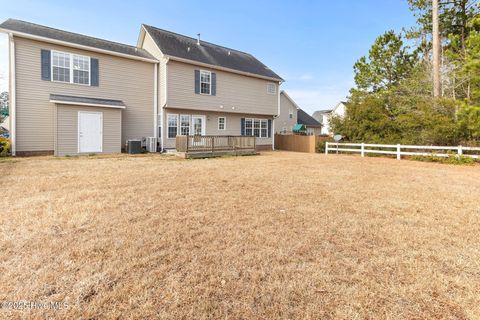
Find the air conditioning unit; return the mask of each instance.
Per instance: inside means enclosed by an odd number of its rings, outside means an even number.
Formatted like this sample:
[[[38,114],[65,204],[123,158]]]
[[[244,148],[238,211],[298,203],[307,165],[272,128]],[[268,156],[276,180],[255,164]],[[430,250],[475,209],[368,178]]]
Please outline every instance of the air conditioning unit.
[[[149,152],[157,152],[157,138],[155,137],[147,137],[146,140],[146,150]]]

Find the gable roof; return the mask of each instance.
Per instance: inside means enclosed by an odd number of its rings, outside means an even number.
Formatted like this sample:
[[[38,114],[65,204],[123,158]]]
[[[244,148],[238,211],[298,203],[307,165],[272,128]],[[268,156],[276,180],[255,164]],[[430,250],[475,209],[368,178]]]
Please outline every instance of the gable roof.
[[[204,41],[200,41],[200,45],[197,45],[197,39],[175,33],[144,24],[142,26],[146,31],[151,36],[161,52],[167,56],[201,63],[225,68],[250,74],[274,79],[279,81],[283,81],[283,79],[257,59],[250,54]]]
[[[282,89],[281,94],[283,94],[297,109],[297,110],[301,109],[291,97],[283,90]]]
[[[320,123],[311,116],[301,109],[299,109],[297,115],[297,123],[312,127],[320,127],[322,126],[321,123]]]
[[[0,32],[2,28],[4,31],[11,32],[19,36],[31,36],[41,38],[42,41],[63,42],[79,46],[84,47],[93,51],[98,51],[100,50],[110,52],[141,59],[156,62],[156,59],[144,49],[133,46],[101,39],[80,34],[61,30],[24,21],[13,19],[9,19],[0,24]]]

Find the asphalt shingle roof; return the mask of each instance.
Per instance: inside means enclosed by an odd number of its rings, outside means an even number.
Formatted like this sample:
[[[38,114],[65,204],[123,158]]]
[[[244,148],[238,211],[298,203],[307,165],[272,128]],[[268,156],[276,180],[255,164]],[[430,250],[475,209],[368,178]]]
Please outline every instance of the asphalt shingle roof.
[[[125,106],[124,102],[120,100],[116,100],[99,98],[84,97],[74,96],[61,95],[55,94],[50,94],[50,100],[57,101],[59,101],[69,103],[79,103],[88,104],[101,105],[110,106],[125,107]]]
[[[28,34],[65,42],[86,46],[129,55],[137,57],[155,60],[155,58],[145,50],[137,47],[84,35],[61,30],[15,19],[9,19],[0,24],[0,28],[4,29]]]
[[[321,124],[311,116],[301,109],[299,109],[297,113],[297,123],[306,125],[307,126],[316,126],[321,127]]]
[[[200,41],[200,45],[197,45],[197,39],[189,37],[147,25],[142,25],[153,39],[162,52],[166,55],[212,65],[276,79],[283,80],[282,78],[250,54],[221,46],[204,41]]]

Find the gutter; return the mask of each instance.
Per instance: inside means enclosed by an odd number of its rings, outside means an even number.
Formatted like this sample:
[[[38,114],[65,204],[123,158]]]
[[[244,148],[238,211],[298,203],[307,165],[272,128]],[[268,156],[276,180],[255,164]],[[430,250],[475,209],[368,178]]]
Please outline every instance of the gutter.
[[[11,34],[19,37],[50,43],[89,51],[102,53],[115,56],[136,60],[152,63],[158,63],[158,61],[153,59],[145,58],[117,52],[78,44],[73,43],[44,37],[40,36],[33,35],[26,33],[18,32],[6,29],[0,28],[0,32]]]
[[[8,33],[9,41],[9,106],[10,126],[10,130],[11,150],[12,156],[16,156],[16,78],[15,55],[15,45],[13,35],[12,33]]]

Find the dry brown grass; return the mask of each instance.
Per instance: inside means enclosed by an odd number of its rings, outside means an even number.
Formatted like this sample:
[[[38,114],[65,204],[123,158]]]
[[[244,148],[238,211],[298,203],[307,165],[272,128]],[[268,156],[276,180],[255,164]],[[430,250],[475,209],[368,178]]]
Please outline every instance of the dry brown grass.
[[[123,156],[69,159],[31,158],[0,162],[3,189],[0,220],[0,301],[24,300],[41,302],[66,301],[69,308],[61,310],[0,310],[0,318],[187,318],[350,318],[420,319],[431,318],[463,319],[480,317],[480,167],[463,167],[377,158],[274,152],[259,156],[202,160],[182,160],[165,156]]]

